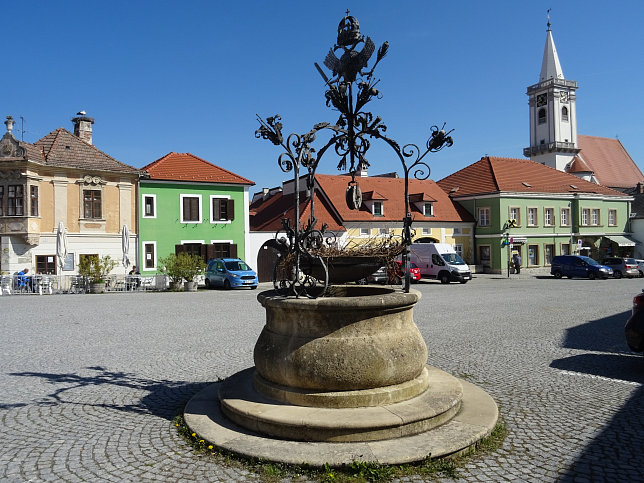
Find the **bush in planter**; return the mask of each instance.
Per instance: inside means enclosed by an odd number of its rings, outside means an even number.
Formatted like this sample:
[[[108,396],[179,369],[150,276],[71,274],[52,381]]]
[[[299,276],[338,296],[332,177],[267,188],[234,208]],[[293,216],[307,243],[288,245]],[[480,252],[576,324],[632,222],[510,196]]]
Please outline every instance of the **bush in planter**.
[[[79,275],[87,277],[90,277],[93,283],[105,283],[105,278],[116,265],[117,262],[108,255],[99,258],[97,255],[82,256],[79,262],[78,269]]]
[[[165,274],[170,278],[171,286],[177,287],[183,281],[193,282],[196,276],[202,273],[205,268],[205,264],[203,260],[200,256],[182,252],[177,255],[171,254],[164,258],[160,258],[160,264],[165,266]]]

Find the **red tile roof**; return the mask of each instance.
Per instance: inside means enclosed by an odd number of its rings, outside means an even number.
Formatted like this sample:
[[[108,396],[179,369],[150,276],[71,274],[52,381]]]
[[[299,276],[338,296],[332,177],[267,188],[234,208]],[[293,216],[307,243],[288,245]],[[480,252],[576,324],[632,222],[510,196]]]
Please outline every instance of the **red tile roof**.
[[[281,219],[286,218],[292,221],[294,219],[295,203],[295,199],[294,194],[284,195],[282,191],[265,199],[260,198],[251,203],[250,208],[250,227],[251,231],[268,231],[275,232],[282,228]],[[330,231],[345,231],[336,213],[334,214],[326,199],[316,196],[315,205],[315,215],[318,220],[315,228],[320,229],[326,222]],[[310,208],[308,200],[300,202],[300,220],[303,225],[307,225],[310,215]]]
[[[593,172],[600,184],[611,187],[620,188],[628,188],[633,187],[639,182],[644,181],[644,176],[618,139],[578,135],[578,146],[581,150],[579,156]]]
[[[331,202],[340,215],[343,221],[393,221],[401,224],[404,217],[404,179],[389,177],[365,177],[355,178],[363,193],[372,191],[379,194],[383,200],[383,216],[374,216],[364,204],[360,210],[351,210],[347,207],[345,193],[351,177],[347,176],[317,174],[316,179],[321,189]],[[435,200],[432,217],[426,217],[412,204],[410,208],[414,220],[421,221],[456,222],[473,221],[471,215],[447,196],[434,181],[409,179],[409,191],[415,199]]]
[[[172,152],[145,166],[142,170],[147,172],[152,180],[186,181],[231,184],[255,185],[255,183],[247,179],[204,160],[190,153],[176,153]]]
[[[124,173],[140,173],[138,169],[120,162],[101,151],[91,144],[87,143],[63,128],[58,128],[34,143],[35,150],[27,150],[31,160],[42,162],[48,166],[65,167],[70,167],[88,170],[106,171]]]
[[[438,185],[447,193],[456,198],[462,196],[504,192],[553,193],[590,193],[619,196],[624,194],[610,188],[586,181],[574,175],[565,173],[533,161],[522,159],[490,157],[484,157],[478,161],[438,181]]]

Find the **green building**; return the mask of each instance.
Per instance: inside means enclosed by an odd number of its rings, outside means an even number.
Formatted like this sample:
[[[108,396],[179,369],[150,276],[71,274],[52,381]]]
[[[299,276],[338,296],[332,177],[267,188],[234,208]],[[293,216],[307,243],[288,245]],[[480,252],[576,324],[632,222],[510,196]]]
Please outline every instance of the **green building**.
[[[631,255],[636,242],[630,238],[630,202],[633,198],[625,194],[530,160],[486,157],[439,181],[438,185],[476,219],[475,238],[476,265],[485,272],[500,273],[507,269],[511,255],[516,252],[522,257],[522,267],[533,268],[548,267],[553,257],[562,254],[584,254],[598,260],[610,255]]]
[[[217,166],[189,153],[172,153],[166,155],[143,168],[150,177],[140,179],[138,216],[139,228],[139,261],[137,265],[142,275],[151,275],[161,271],[158,260],[172,253],[186,252],[201,255],[205,261],[218,257],[245,257],[247,252],[249,225],[249,189],[253,182]]]

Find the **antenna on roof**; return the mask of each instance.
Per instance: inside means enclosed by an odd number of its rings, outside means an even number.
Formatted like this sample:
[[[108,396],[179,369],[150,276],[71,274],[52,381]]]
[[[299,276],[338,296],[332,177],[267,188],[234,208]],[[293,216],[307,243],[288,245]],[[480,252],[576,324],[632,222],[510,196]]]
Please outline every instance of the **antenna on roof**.
[[[21,122],[21,142],[24,142],[24,131],[25,133],[24,126],[24,117],[22,116],[20,116]]]

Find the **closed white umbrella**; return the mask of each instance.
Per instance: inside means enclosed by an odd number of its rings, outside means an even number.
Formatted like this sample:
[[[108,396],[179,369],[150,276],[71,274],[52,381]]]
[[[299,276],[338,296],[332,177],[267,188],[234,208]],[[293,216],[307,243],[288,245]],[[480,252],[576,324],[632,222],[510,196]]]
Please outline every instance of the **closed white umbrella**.
[[[130,265],[129,254],[129,230],[127,225],[123,225],[122,234],[122,244],[123,258],[122,262],[124,267],[126,268]]]
[[[57,261],[59,266],[60,272],[62,272],[67,254],[67,235],[65,227],[61,220],[58,225],[56,243],[56,249]]]

